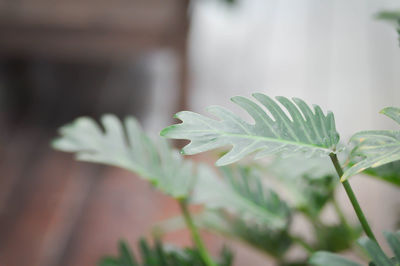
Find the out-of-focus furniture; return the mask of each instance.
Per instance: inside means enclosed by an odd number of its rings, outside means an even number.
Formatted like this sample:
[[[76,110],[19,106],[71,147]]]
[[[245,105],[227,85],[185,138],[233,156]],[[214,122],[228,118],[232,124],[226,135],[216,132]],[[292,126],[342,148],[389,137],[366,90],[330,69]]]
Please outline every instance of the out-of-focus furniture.
[[[42,58],[59,62],[73,63],[78,62],[120,62],[127,59],[133,60],[158,49],[172,49],[177,56],[178,70],[177,110],[185,107],[187,90],[187,82],[186,41],[188,26],[188,0],[71,0],[67,1],[55,0],[0,0],[0,58],[16,57],[20,60],[26,58]]]

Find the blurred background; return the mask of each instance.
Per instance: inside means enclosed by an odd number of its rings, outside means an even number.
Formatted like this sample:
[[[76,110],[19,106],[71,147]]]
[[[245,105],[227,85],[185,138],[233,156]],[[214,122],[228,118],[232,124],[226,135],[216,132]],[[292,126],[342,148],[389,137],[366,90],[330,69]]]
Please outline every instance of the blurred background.
[[[252,92],[262,92],[272,96],[298,97],[334,112],[338,129],[344,142],[355,132],[364,129],[395,129],[394,123],[378,113],[384,106],[400,106],[400,50],[394,27],[375,18],[377,12],[400,8],[397,0],[356,0],[352,1],[284,0],[146,0],[79,0],[61,1],[39,0],[0,0],[0,261],[0,265],[94,265],[103,254],[115,253],[117,240],[124,238],[133,245],[140,236],[149,236],[153,222],[178,214],[178,205],[152,189],[144,182],[122,170],[72,161],[71,155],[53,151],[48,146],[58,127],[82,115],[98,118],[102,113],[114,113],[121,117],[134,114],[148,130],[158,135],[159,130],[173,122],[172,115],[179,110],[188,109],[203,113],[206,106],[217,104],[236,109],[228,100],[233,95],[250,96]],[[354,178],[354,187],[376,232],[393,228],[400,209],[397,190],[375,180]],[[264,257],[244,247],[234,245],[237,252],[237,265],[265,265]],[[167,238],[178,245],[190,245],[187,232],[176,232]],[[217,250],[224,240],[205,233],[206,241],[212,250]],[[343,196],[343,207],[348,203]]]

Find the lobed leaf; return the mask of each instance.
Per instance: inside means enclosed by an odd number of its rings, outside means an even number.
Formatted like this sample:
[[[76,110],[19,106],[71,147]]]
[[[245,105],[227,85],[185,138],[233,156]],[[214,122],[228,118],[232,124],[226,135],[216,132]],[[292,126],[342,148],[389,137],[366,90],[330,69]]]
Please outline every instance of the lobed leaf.
[[[136,120],[132,117],[126,118],[123,124],[115,115],[104,115],[101,119],[103,130],[93,119],[86,117],[82,117],[77,119],[72,123],[62,127],[59,131],[61,136],[52,143],[54,148],[62,151],[75,153],[77,160],[99,163],[120,167],[136,173],[150,182],[165,193],[176,198],[186,198],[194,180],[193,164],[189,161],[184,161],[178,152],[170,148],[167,142],[162,140],[158,142],[153,141],[145,134]]]
[[[313,110],[301,99],[295,98],[291,101],[284,97],[276,97],[276,101],[261,93],[256,93],[252,96],[257,100],[258,104],[245,97],[237,96],[230,99],[244,109],[254,120],[254,124],[249,124],[238,116],[223,107],[213,106],[208,108],[209,113],[215,115],[219,120],[212,119],[196,113],[186,111],[180,112],[175,115],[183,123],[170,126],[161,131],[161,135],[170,138],[191,140],[189,144],[182,149],[183,154],[195,154],[221,147],[231,145],[232,149],[218,160],[216,164],[221,166],[233,163],[252,153],[256,152],[256,159],[272,154],[279,154],[286,156],[296,153],[304,153],[309,157],[327,155],[335,151],[339,138],[335,125],[333,113],[329,112],[325,115],[319,106],[315,105]],[[289,115],[285,111],[277,102],[283,106]],[[269,110],[270,116],[264,109]]]
[[[352,136],[351,141],[355,142],[356,144],[352,151],[352,157],[356,157],[358,156],[362,158],[361,160],[346,170],[341,178],[342,182],[350,177],[371,167],[374,168],[395,161],[400,160],[400,131],[386,130],[374,130],[370,131],[362,131]],[[380,112],[384,114],[400,124],[400,108],[391,107],[387,107]]]

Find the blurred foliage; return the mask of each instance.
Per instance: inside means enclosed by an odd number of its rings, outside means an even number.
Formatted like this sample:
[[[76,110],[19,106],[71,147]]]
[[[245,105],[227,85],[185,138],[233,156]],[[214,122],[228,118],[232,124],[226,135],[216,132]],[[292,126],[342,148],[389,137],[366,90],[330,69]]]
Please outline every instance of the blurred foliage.
[[[346,224],[340,223],[335,225],[319,225],[315,226],[316,239],[317,243],[315,246],[315,250],[324,250],[334,252],[339,252],[350,249],[356,240],[361,236],[362,232],[361,227],[351,227]]]
[[[333,194],[337,184],[339,183],[333,168],[330,164],[329,158],[311,158],[307,159],[303,157],[292,157],[287,159],[277,158],[270,163],[267,167],[267,171],[269,172],[280,181],[289,192],[289,195],[293,202],[294,207],[298,210],[311,217],[317,217],[328,202],[333,198]]]
[[[222,0],[225,2],[229,4],[233,4],[237,3],[237,0]]]
[[[156,240],[154,246],[149,245],[147,241],[142,238],[139,242],[139,246],[140,260],[136,258],[136,257],[130,248],[125,242],[120,241],[118,250],[119,254],[116,256],[106,256],[99,262],[99,266],[206,266],[206,265],[197,249],[191,248],[180,249],[172,246],[165,246],[158,240]],[[218,266],[228,266],[232,265],[233,255],[230,250],[225,247],[221,250],[220,257],[217,263]]]
[[[397,32],[399,36],[399,46],[400,44],[400,11],[398,10],[391,11],[387,10],[388,11],[382,11],[378,13],[376,17],[379,19],[391,22],[393,24],[396,26]]]
[[[371,266],[395,266],[400,265],[400,232],[395,233],[387,232],[383,232],[388,244],[395,256],[391,258],[386,255],[379,246],[376,242],[368,238],[364,237],[358,240],[358,243],[371,260],[369,264]],[[318,252],[314,253],[310,260],[310,264],[316,266],[360,266],[360,264],[335,254],[323,251]]]
[[[288,230],[289,229],[277,230],[273,230],[266,224],[250,224],[240,216],[232,216],[227,214],[222,211],[207,211],[198,216],[198,221],[201,226],[230,238],[236,239],[266,253],[275,258],[281,260],[289,249],[293,242]]]

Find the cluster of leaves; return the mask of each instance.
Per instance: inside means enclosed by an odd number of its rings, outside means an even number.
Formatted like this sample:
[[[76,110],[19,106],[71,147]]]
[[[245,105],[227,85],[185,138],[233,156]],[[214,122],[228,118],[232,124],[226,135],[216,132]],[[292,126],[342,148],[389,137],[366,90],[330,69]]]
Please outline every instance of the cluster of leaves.
[[[228,145],[232,146],[231,150],[217,161],[216,165],[224,165],[233,163],[252,153],[256,153],[255,160],[272,153],[284,156],[289,156],[299,152],[307,156],[336,157],[339,135],[336,131],[332,113],[324,114],[319,106],[314,106],[314,111],[301,100],[294,98],[293,102],[284,97],[275,98],[286,110],[282,109],[274,100],[265,95],[257,93],[253,95],[258,104],[244,97],[233,97],[232,101],[244,109],[254,119],[254,124],[250,124],[225,108],[214,106],[207,110],[219,119],[212,119],[202,115],[191,112],[180,112],[175,116],[183,122],[169,127],[160,132],[166,137],[191,140],[189,144],[181,150],[186,154],[195,154]],[[348,160],[354,163],[344,170],[344,174],[339,172],[342,182],[346,182],[349,177],[369,169],[385,165],[389,163],[396,165],[400,159],[400,131],[376,130],[356,133],[350,140],[356,144],[350,153]],[[400,125],[400,108],[389,107],[380,111]],[[398,175],[386,172],[383,179],[396,184],[394,177]],[[377,171],[371,170],[368,174],[377,175]],[[337,227],[334,233],[329,235],[336,235]],[[267,111],[272,115],[267,115]]]
[[[257,102],[244,97],[233,97],[232,101],[249,113],[255,123],[249,123],[225,108],[214,106],[207,109],[218,119],[214,119],[192,112],[180,112],[175,116],[183,122],[164,129],[161,133],[164,137],[191,140],[183,149],[182,154],[194,154],[232,145],[232,148],[216,162],[219,171],[205,165],[197,165],[185,159],[176,151],[170,148],[164,140],[152,139],[145,134],[134,118],[128,118],[122,123],[112,115],[105,115],[100,126],[91,118],[80,118],[60,130],[62,137],[54,142],[54,147],[61,150],[76,153],[76,159],[122,167],[138,174],[163,192],[184,203],[201,204],[205,207],[204,213],[198,216],[196,224],[245,242],[273,256],[280,263],[285,263],[285,254],[293,244],[299,244],[309,251],[322,250],[336,252],[350,248],[360,233],[359,229],[349,225],[334,200],[334,192],[338,179],[332,166],[328,165],[330,156],[338,154],[339,135],[336,130],[333,113],[325,114],[319,106],[311,107],[297,97],[291,100],[284,97],[271,98],[261,93],[252,94]],[[400,180],[398,171],[400,156],[400,131],[361,131],[352,137],[354,146],[346,161],[350,162],[340,180],[345,181],[353,175],[363,172],[398,185]],[[257,171],[264,167],[225,167],[255,152],[257,160],[268,155],[277,155],[281,158],[274,161],[264,170],[288,192],[291,201],[284,200],[270,184],[267,188]],[[292,217],[299,213],[305,215],[314,227],[315,237],[311,245],[291,233]],[[323,208],[328,204],[333,204],[338,211],[340,223],[332,225],[323,224],[319,219]],[[381,112],[400,124],[400,109],[391,107],[385,109]],[[199,252],[204,262],[204,252],[198,244]],[[293,159],[294,154],[301,156]]]
[[[172,246],[165,246],[158,240],[156,240],[154,245],[152,248],[145,239],[141,239],[138,244],[141,260],[137,259],[133,252],[125,242],[120,241],[118,249],[118,256],[108,256],[101,259],[98,266],[141,266],[139,265],[148,266],[174,266],[178,265],[187,266],[207,266],[196,248],[188,248],[182,249]],[[217,266],[228,266],[232,265],[233,255],[230,250],[224,247],[221,251],[220,258]]]

